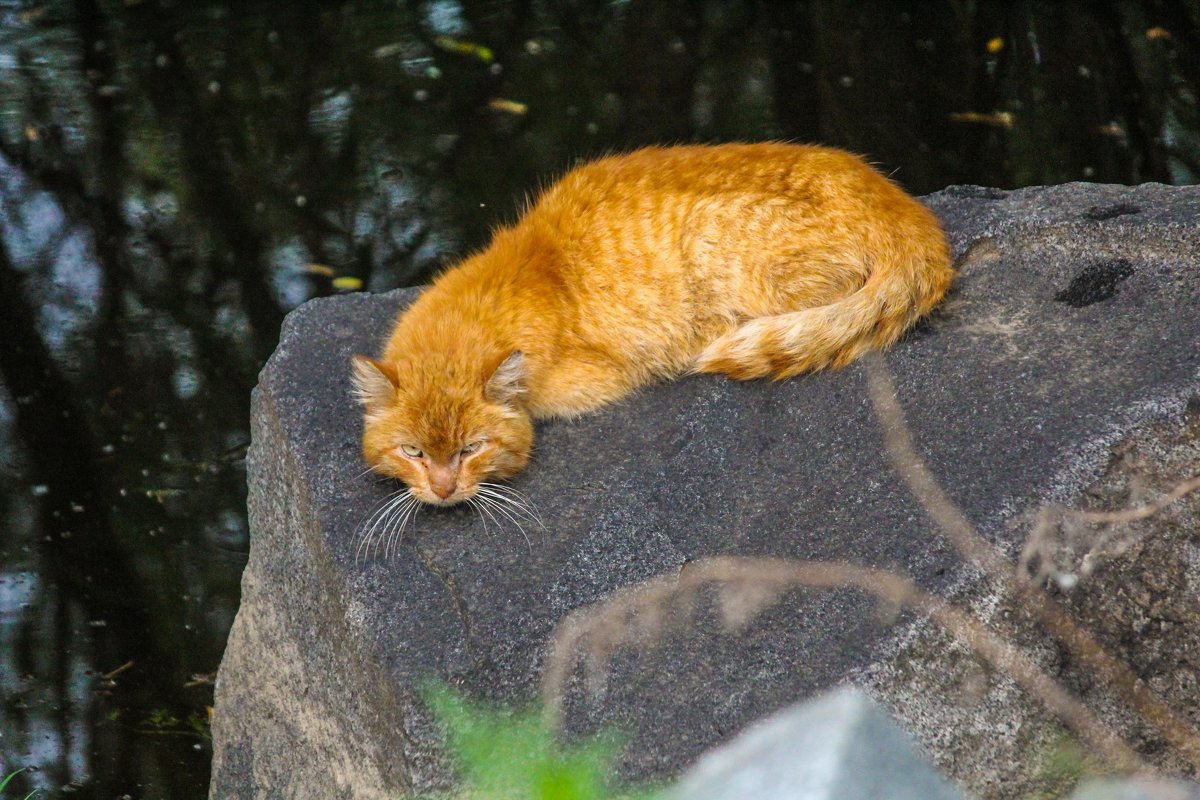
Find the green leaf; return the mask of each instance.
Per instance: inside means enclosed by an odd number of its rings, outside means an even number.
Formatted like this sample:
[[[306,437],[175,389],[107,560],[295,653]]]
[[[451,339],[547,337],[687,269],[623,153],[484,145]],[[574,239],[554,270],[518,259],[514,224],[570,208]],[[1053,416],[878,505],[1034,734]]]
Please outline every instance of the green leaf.
[[[23,767],[12,772],[5,777],[0,783],[0,792],[1,794],[14,777],[27,769]],[[33,800],[41,790],[39,789],[35,789],[27,794],[23,800]]]
[[[0,783],[0,792],[2,792],[14,777],[22,772],[24,772],[26,768],[20,768],[6,776]]]
[[[544,722],[536,705],[519,710],[495,710],[467,700],[442,684],[430,684],[421,692],[424,702],[447,729],[449,747],[455,757],[466,786],[464,795],[510,800],[612,800],[619,796],[608,786],[613,765],[621,749],[620,739],[608,732],[571,745],[562,744]],[[639,797],[649,800],[653,794],[643,793]]]

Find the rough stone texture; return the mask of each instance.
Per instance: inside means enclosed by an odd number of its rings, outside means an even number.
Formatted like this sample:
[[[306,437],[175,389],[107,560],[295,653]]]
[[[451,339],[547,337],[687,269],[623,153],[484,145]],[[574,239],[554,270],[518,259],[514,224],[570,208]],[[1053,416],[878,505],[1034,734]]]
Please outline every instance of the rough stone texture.
[[[1130,779],[1121,781],[1099,781],[1087,783],[1071,796],[1070,800],[1200,800],[1200,785],[1188,782],[1145,779]]]
[[[1005,676],[996,674],[968,650],[929,625],[917,623],[887,643],[871,665],[853,673],[853,679],[873,692],[920,740],[937,766],[979,795],[989,798],[1057,797],[1069,791],[1075,773],[1062,774],[1054,763],[1074,759],[1074,746],[1057,726]],[[1059,592],[1059,599],[1113,653],[1122,657],[1176,710],[1199,728],[1200,592],[1200,494],[1194,494],[1151,519],[1131,525],[1085,528],[1073,538],[1055,535],[1044,549],[1067,577],[1079,576],[1084,562],[1092,569],[1072,592]],[[1158,336],[1193,349],[1193,377],[1174,389],[1148,393],[1096,423],[1078,427],[1076,443],[1045,461],[1021,455],[1013,467],[1045,465],[1051,468],[1032,495],[1013,492],[989,515],[970,514],[987,535],[1016,553],[1034,528],[1033,512],[1048,504],[1084,509],[1113,509],[1152,500],[1185,478],[1200,473],[1200,395],[1197,391],[1194,324],[1200,307],[1194,287],[1160,307],[1151,294],[1137,307],[1108,309],[1117,327],[1138,326],[1144,335],[1161,325]],[[988,584],[969,576],[955,588],[954,599],[1034,653],[1046,671],[1086,698],[1094,710],[1158,767],[1183,774],[1195,774],[1168,744],[1043,633],[1027,613]],[[1192,205],[1182,205],[1178,226],[1167,225],[1161,243],[1148,236],[1116,243],[1131,232],[1107,228],[1091,238],[1094,243],[1073,245],[1081,225],[1066,226],[1072,235],[1055,242],[1053,252],[1088,246],[1079,275],[1098,275],[1102,263],[1112,263],[1111,275],[1157,266],[1156,277],[1165,287],[1194,286],[1200,269],[1196,252],[1195,190],[1186,190]],[[950,222],[957,247],[969,246],[964,288],[946,310],[949,316],[969,292],[974,271],[989,265],[1006,268],[1011,247],[1049,240],[1042,217],[1051,211],[1030,209],[1028,218],[987,223],[994,229],[1009,224],[1007,232],[968,244]],[[1119,331],[1112,332],[1113,357],[1099,351],[1087,359],[1094,373],[1090,392],[1107,392],[1133,372],[1156,377],[1159,366],[1155,358],[1124,361]],[[1141,197],[1161,193],[1161,186],[1124,190],[1104,186],[1111,199],[1095,203],[1083,213],[1102,222],[1145,215],[1151,208]],[[1030,359],[1013,349],[1006,327],[1050,324],[1027,308],[997,327],[996,339],[1008,342],[1002,362],[1010,369],[1025,371]],[[996,190],[955,188],[931,197],[936,208],[949,194],[994,194]],[[1036,418],[1024,427],[1035,447],[1043,422]],[[1057,187],[1035,192],[1044,198],[1076,187]],[[1046,256],[1040,245],[1026,255],[1032,261]],[[1068,334],[1060,350],[1076,346]],[[1062,397],[1066,414],[1075,397]],[[1056,214],[1070,215],[1066,202]],[[1081,764],[1085,772],[1103,765]]]
[[[841,688],[757,722],[729,742],[705,754],[680,779],[669,796],[683,800],[939,800],[962,800],[963,796],[913,753],[911,739],[860,691]]]
[[[536,463],[512,483],[534,499],[547,530],[487,532],[468,508],[421,514],[393,558],[355,563],[356,529],[392,488],[363,475],[358,450],[359,417],[346,389],[350,353],[375,352],[392,318],[412,293],[316,300],[291,314],[255,394],[250,497],[252,544],[242,602],[219,678],[212,797],[373,797],[447,786],[449,775],[434,727],[411,694],[414,681],[439,675],[483,698],[509,702],[533,697],[549,631],[569,610],[704,555],[733,554],[852,560],[906,571],[929,589],[953,593],[984,616],[1005,617],[1003,605],[937,536],[891,469],[866,397],[861,366],[781,383],[733,383],[710,375],[663,384],[580,420],[541,425]],[[1047,501],[1071,504],[1109,468],[1113,446],[1149,425],[1178,425],[1200,383],[1200,188],[1072,185],[1012,192],[957,186],[927,198],[950,232],[963,273],[948,304],[887,355],[920,451],[947,490],[985,534],[1015,554],[1027,531],[1026,513]],[[707,606],[661,638],[658,649],[617,653],[601,696],[572,694],[566,717],[575,732],[614,724],[633,736],[622,771],[631,778],[669,776],[756,718],[852,677],[898,712],[936,762],[983,797],[1016,797],[1029,786],[1030,760],[1057,732],[1015,688],[907,617],[885,617],[856,592],[792,591],[736,637],[723,633]],[[1049,669],[1060,668],[1054,647],[1041,646]]]

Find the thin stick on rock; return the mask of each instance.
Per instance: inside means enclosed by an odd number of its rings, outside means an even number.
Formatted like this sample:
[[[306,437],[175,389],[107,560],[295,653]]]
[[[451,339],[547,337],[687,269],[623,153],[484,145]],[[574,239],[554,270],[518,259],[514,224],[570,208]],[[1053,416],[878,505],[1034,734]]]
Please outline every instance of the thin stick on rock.
[[[1130,508],[1111,511],[1087,511],[1079,512],[1082,519],[1088,522],[1100,524],[1115,524],[1139,521],[1156,515],[1175,502],[1193,491],[1200,490],[1200,474],[1178,484],[1153,502]]]
[[[612,649],[633,639],[658,638],[665,610],[682,597],[690,604],[703,584],[716,584],[726,605],[744,604],[725,616],[736,625],[772,603],[787,589],[802,586],[818,588],[856,588],[895,605],[904,606],[926,615],[944,630],[961,641],[1043,703],[1094,750],[1122,769],[1135,770],[1142,766],[1141,760],[1076,698],[1037,667],[1022,651],[995,635],[963,611],[920,588],[909,578],[882,570],[845,563],[725,556],[702,559],[688,564],[676,575],[659,576],[617,592],[598,603],[572,611],[555,629],[542,683],[545,719],[552,730],[560,727],[565,686],[582,650],[590,657],[606,658]],[[654,622],[640,629],[630,622],[639,615],[648,615]]]
[[[1063,608],[1031,581],[1017,579],[1011,562],[995,547],[985,540],[946,494],[917,453],[898,401],[893,381],[880,356],[873,353],[864,358],[869,392],[884,434],[888,451],[896,468],[919,503],[962,557],[978,566],[1008,593],[1030,605],[1044,628],[1067,648],[1093,675],[1112,688],[1148,723],[1157,729],[1196,769],[1200,770],[1200,733],[1151,691],[1124,662],[1110,654],[1089,632],[1078,625]],[[1097,521],[1119,521],[1146,518],[1200,485],[1199,478],[1179,484],[1169,495],[1156,503],[1120,512],[1089,512],[1098,516]]]

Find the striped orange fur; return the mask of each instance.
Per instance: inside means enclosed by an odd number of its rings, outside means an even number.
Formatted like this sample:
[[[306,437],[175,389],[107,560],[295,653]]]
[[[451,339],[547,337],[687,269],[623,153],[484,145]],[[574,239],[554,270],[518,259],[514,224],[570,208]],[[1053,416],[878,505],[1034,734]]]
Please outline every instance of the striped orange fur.
[[[577,415],[619,399],[636,387],[693,371],[723,373],[736,379],[780,378],[847,364],[868,350],[888,346],[941,300],[954,277],[946,238],[932,213],[856,156],[836,149],[776,143],[648,148],[579,165],[545,191],[515,225],[497,231],[488,247],[443,273],[398,320],[380,360],[355,356],[355,386],[365,410],[364,457],[375,469],[406,481],[416,498],[447,505],[473,496],[481,480],[511,476],[527,463],[532,442],[531,419]]]

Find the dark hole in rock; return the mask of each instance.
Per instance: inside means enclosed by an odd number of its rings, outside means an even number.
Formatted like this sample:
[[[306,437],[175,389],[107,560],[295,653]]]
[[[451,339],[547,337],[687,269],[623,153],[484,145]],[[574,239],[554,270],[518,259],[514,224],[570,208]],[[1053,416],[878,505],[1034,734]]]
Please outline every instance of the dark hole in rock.
[[[1086,266],[1073,278],[1069,286],[1055,295],[1054,299],[1075,308],[1080,308],[1109,299],[1115,295],[1119,284],[1134,273],[1134,267],[1127,259],[1119,258],[1092,263]]]
[[[1185,409],[1185,414],[1189,417],[1200,419],[1200,394],[1193,394],[1188,397]]]
[[[1098,221],[1102,221],[1112,219],[1121,216],[1141,213],[1142,209],[1135,205],[1128,203],[1117,203],[1117,204],[1105,206],[1093,206],[1086,211],[1084,215],[1087,219]]]

